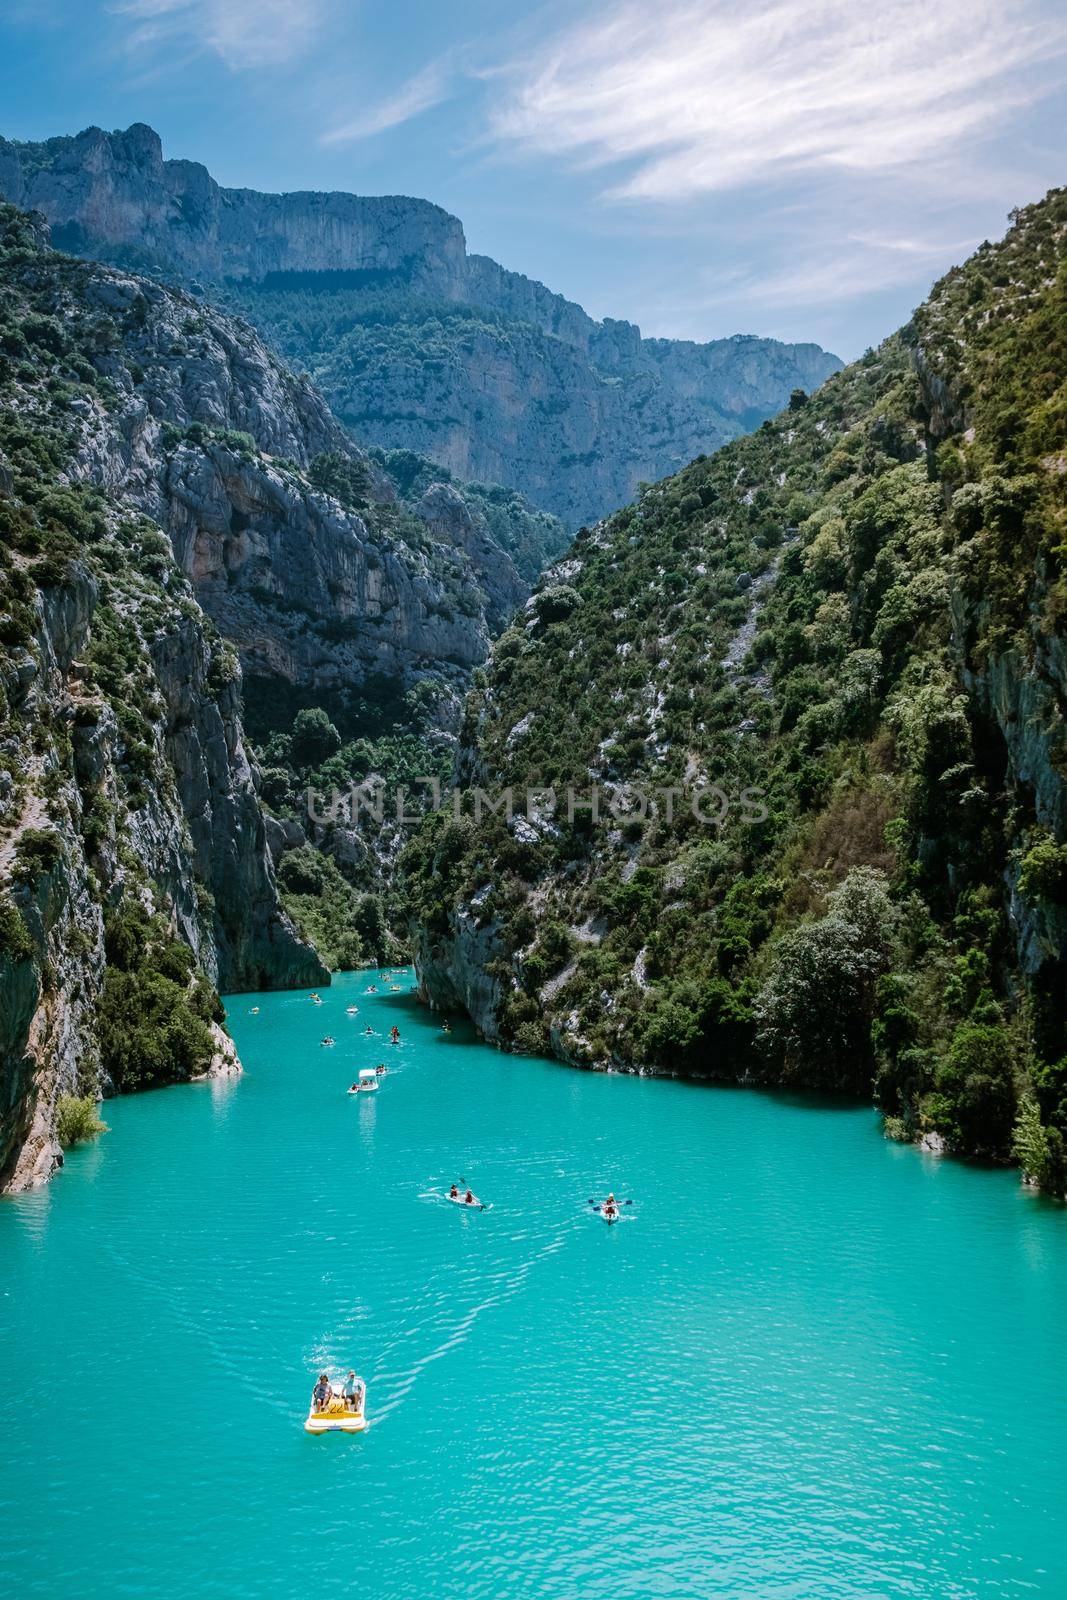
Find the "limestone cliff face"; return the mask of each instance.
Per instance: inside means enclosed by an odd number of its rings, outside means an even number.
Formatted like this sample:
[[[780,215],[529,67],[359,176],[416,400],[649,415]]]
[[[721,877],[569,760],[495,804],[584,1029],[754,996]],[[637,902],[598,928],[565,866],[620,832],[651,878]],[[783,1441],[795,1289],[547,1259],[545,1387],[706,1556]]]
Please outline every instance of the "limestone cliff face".
[[[52,224],[58,245],[79,253],[100,244],[125,249],[144,266],[180,266],[193,275],[260,279],[272,272],[346,270],[408,274],[414,287],[431,287],[436,296],[459,298],[464,280],[465,246],[460,222],[432,204],[403,197],[362,197],[341,193],[270,194],[221,188],[200,163],[164,159],[159,135],[142,123],[111,134],[97,128],[32,146],[0,141],[0,195],[24,209],[40,210]]]
[[[528,589],[511,560],[452,486],[430,485],[415,510],[399,501],[391,478],[353,445],[311,383],[288,372],[247,324],[159,282],[53,252],[40,221],[0,205],[0,296],[6,348],[0,355],[0,587],[3,599],[0,774],[0,1180],[18,1188],[48,1175],[60,1158],[53,1132],[57,1097],[109,1089],[94,1039],[108,967],[105,920],[134,903],[194,955],[201,974],[225,991],[324,982],[329,974],[282,912],[240,712],[242,661],[269,693],[293,684],[306,694],[356,697],[369,679],[399,694],[428,675],[440,703],[454,712],[471,668],[488,654],[488,620],[500,626]]]
[[[7,335],[0,376],[0,1185],[19,1188],[47,1177],[61,1158],[53,1133],[57,1097],[109,1090],[98,1049],[98,1014],[108,963],[104,922],[113,913],[139,906],[163,941],[186,946],[206,981],[229,990],[329,981],[321,962],[284,915],[276,890],[253,766],[243,742],[239,658],[203,612],[171,553],[183,524],[163,427],[181,444],[181,425],[195,411],[228,429],[232,455],[260,459],[250,432],[234,432],[238,420],[294,459],[289,471],[340,436],[320,400],[282,372],[253,339],[215,319],[210,338],[182,347],[179,326],[196,304],[52,253],[32,219],[0,206],[0,316]],[[305,483],[304,492],[322,517],[342,513]],[[204,461],[211,463],[212,434],[201,422]],[[143,366],[123,346],[126,331],[137,343]]]
[[[292,361],[311,368],[334,409],[366,443],[418,451],[463,478],[507,484],[576,527],[629,500],[639,481],[659,479],[779,410],[794,387],[816,388],[841,362],[818,347],[744,336],[701,343],[646,338],[628,321],[594,321],[580,306],[485,257],[467,254],[461,222],[424,200],[331,193],[273,195],[220,188],[197,163],[163,160],[158,135],[140,123],[119,134],[95,129],[34,145],[0,141],[0,195],[46,214],[63,248],[184,276],[245,285],[240,304]],[[316,313],[291,316],[290,297],[314,290]],[[365,317],[384,300],[388,318]]]
[[[486,257],[470,256],[468,272],[468,299],[530,324],[583,354],[600,374],[616,378],[650,375],[679,402],[691,428],[703,429],[703,449],[707,450],[707,419],[741,423],[744,430],[782,406],[794,386],[815,390],[842,363],[815,344],[788,344],[751,335],[737,335],[705,342],[643,337],[636,324],[610,317],[598,322],[577,305],[520,274],[506,270]],[[680,442],[675,452],[680,463],[688,461],[696,451],[686,454]]]
[[[501,953],[499,922],[482,916],[482,908],[476,901],[457,908],[446,933],[434,935],[424,926],[413,930],[419,996],[433,1009],[466,1013],[487,1043],[498,1043],[500,1035],[500,1010],[505,997],[503,986],[490,968]]]
[[[94,1015],[105,975],[104,912],[129,896],[163,916],[212,981],[228,989],[278,987],[329,980],[313,951],[300,941],[278,904],[251,765],[243,748],[235,681],[210,686],[217,657],[190,597],[185,612],[161,628],[145,627],[134,596],[108,591],[106,608],[116,613],[151,682],[158,713],[149,748],[135,756],[144,777],[133,793],[128,780],[135,742],[119,719],[122,709],[88,683],[81,655],[91,647],[105,608],[100,580],[76,567],[58,585],[39,590],[29,645],[4,659],[2,678],[9,712],[3,749],[21,761],[21,779],[6,789],[0,809],[0,881],[29,934],[29,948],[0,953],[0,1184],[15,1191],[46,1179],[63,1159],[52,1130],[58,1096],[106,1091],[94,1043]],[[36,862],[31,849],[43,839],[53,841],[49,855]],[[33,736],[32,729],[68,728],[68,738]]]
[[[486,322],[456,332],[442,359],[423,365],[414,376],[383,347],[367,359],[358,333],[340,345],[309,350],[290,340],[283,346],[290,360],[308,362],[338,415],[361,437],[428,455],[460,478],[511,484],[574,527],[629,499],[640,481],[671,471],[741,430],[718,416],[699,414],[649,370],[617,376],[599,373],[581,351],[527,323],[501,324]],[[247,315],[271,317],[271,295],[261,293],[244,302]]]
[[[91,482],[120,491],[168,532],[175,556],[205,608],[239,650],[246,669],[262,677],[279,677],[310,690],[352,691],[373,674],[405,681],[429,669],[466,671],[488,654],[485,587],[493,590],[495,617],[519,602],[526,592],[506,554],[472,527],[466,539],[453,526],[463,502],[443,485],[431,526],[401,513],[389,484],[354,447],[314,388],[285,369],[250,328],[183,293],[106,268],[84,266],[70,295],[58,294],[55,313],[77,315],[74,301],[110,326],[113,348],[98,358],[118,397],[108,406],[85,402],[85,427],[75,468]],[[362,513],[314,487],[307,470],[324,455],[344,462],[366,478],[366,506]],[[441,536],[437,546],[417,548],[427,529]],[[453,505],[451,523],[440,515],[441,498]]]
[[[459,491],[449,483],[435,483],[427,489],[418,504],[418,514],[435,538],[464,552],[487,594],[486,617],[491,628],[499,630],[527,598],[528,588],[511,558],[501,551],[488,533],[482,520],[473,512]]]

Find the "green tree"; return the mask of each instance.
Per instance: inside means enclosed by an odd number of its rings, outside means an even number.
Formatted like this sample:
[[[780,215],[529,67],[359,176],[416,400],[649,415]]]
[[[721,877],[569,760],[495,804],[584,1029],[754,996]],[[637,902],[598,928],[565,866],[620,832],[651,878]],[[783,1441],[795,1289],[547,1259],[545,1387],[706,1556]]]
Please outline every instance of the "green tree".
[[[102,1067],[117,1089],[127,1090],[184,1080],[207,1069],[214,1051],[213,1039],[205,1021],[193,1011],[186,988],[160,973],[147,969],[134,972],[111,970],[107,973],[97,1019],[97,1034]]]
[[[956,1028],[947,1056],[938,1067],[935,1080],[935,1120],[954,1148],[963,1154],[1005,1159],[1009,1153],[1016,1110],[1015,1053],[1013,1038],[1005,1027],[965,1023]]]
[[[107,1129],[107,1125],[97,1115],[97,1102],[93,1096],[80,1097],[68,1095],[59,1095],[56,1105],[56,1136],[62,1148],[67,1149],[78,1143],[94,1138]]]
[[[312,844],[305,844],[285,853],[278,864],[277,877],[282,888],[296,895],[320,896],[326,888],[329,878],[328,866],[321,852]]]
[[[827,897],[828,915],[816,921],[803,924],[778,941],[768,977],[758,993],[754,1007],[759,1041],[766,1054],[780,1062],[786,1076],[825,1086],[858,1089],[870,1083],[873,1062],[871,1036],[877,980],[886,969],[899,915],[890,899],[884,874],[870,867],[857,867]]]
[[[1067,905],[1067,844],[1057,844],[1053,839],[1045,839],[1036,844],[1024,857],[1019,876],[1019,891],[1030,900],[1039,900],[1058,906]]]
[[[784,1077],[828,1087],[863,1088],[871,1079],[870,1027],[874,986],[884,962],[880,951],[864,944],[854,925],[835,916],[800,926],[778,941],[770,974],[759,991],[754,1008],[759,1042],[766,1054],[780,1062]]]
[[[292,759],[298,767],[317,767],[340,749],[341,737],[325,710],[320,707],[306,708],[297,713],[292,726],[290,745]]]
[[[1029,1094],[1020,1100],[1018,1116],[1012,1134],[1012,1154],[1026,1176],[1037,1182],[1047,1163],[1049,1154],[1048,1142],[1036,1100]]]

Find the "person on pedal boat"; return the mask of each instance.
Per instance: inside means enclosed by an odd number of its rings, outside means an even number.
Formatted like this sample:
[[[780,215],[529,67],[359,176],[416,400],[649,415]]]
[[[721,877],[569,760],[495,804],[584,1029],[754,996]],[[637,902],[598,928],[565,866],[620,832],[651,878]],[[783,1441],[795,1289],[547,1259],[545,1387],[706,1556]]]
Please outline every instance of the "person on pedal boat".
[[[331,1398],[332,1390],[327,1372],[321,1372],[314,1388],[312,1398],[315,1409],[320,1412],[325,1408]]]
[[[345,1402],[346,1408],[357,1411],[362,1397],[362,1383],[353,1370],[350,1370],[342,1386],[342,1394]]]

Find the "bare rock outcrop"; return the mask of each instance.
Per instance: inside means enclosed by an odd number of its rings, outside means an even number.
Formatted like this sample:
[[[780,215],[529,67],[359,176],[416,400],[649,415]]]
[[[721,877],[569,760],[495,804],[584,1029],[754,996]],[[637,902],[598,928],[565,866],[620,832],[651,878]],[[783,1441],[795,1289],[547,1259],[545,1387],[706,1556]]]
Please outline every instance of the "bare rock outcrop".
[[[581,306],[484,256],[468,254],[460,220],[422,199],[327,193],[272,194],[221,188],[198,163],[165,159],[154,130],[136,123],[124,132],[87,131],[34,144],[0,140],[0,195],[46,214],[61,248],[212,285],[237,285],[248,316],[270,332],[292,362],[313,368],[333,408],[369,443],[420,452],[463,479],[508,485],[576,527],[628,501],[640,481],[660,478],[780,410],[794,387],[815,388],[842,363],[813,344],[792,344],[746,335],[703,342],[644,338],[632,322],[591,318]],[[317,299],[335,294],[337,309],[318,340],[305,318],[286,315],[283,296],[314,281]],[[354,294],[373,308],[384,293],[391,315],[376,320],[372,350],[361,343]],[[427,306],[434,307],[426,360],[415,359]]]

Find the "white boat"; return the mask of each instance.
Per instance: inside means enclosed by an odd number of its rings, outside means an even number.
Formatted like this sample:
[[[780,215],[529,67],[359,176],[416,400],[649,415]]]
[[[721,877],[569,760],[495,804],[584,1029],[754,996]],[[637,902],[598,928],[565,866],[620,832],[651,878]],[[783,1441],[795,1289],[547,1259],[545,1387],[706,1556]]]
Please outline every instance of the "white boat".
[[[468,1210],[479,1210],[486,1209],[485,1204],[473,1195],[470,1201],[466,1200],[464,1193],[455,1196],[449,1195],[445,1197],[451,1202],[463,1207]]]
[[[376,1092],[379,1088],[379,1076],[374,1068],[359,1069],[357,1087],[359,1092]]]

